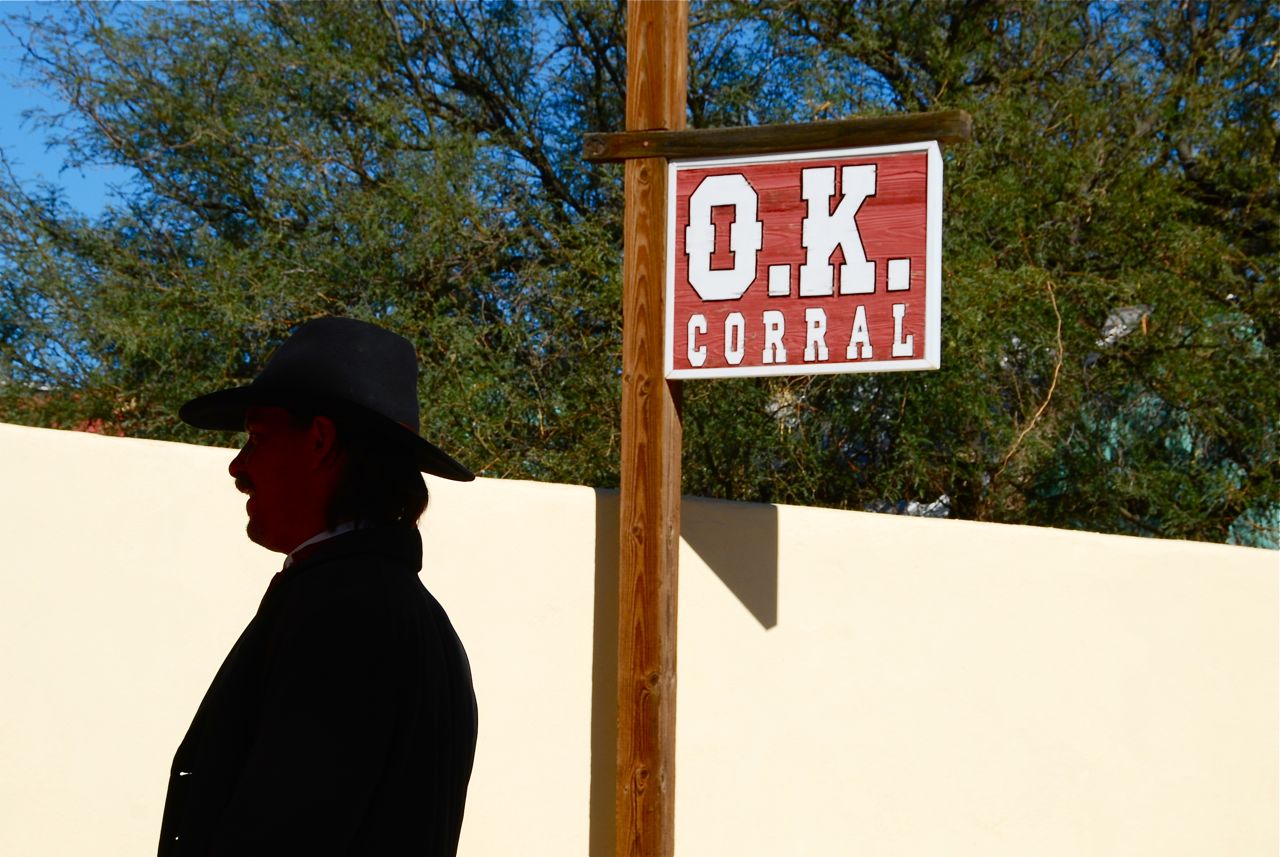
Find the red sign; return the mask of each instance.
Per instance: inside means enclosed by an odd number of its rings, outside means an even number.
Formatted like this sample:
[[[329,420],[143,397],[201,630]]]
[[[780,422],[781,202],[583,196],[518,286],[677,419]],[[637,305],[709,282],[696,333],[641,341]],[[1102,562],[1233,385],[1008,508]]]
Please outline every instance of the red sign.
[[[722,377],[937,369],[940,355],[941,159],[936,142],[746,158],[674,161],[669,164],[666,374],[669,378]]]

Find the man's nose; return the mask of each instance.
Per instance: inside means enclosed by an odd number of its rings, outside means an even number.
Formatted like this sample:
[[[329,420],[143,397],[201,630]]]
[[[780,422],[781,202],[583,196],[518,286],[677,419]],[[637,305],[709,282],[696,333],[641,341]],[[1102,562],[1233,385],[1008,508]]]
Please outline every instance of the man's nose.
[[[243,458],[245,450],[241,449],[239,453],[233,458],[228,467],[229,475],[234,479],[239,479],[244,472]]]

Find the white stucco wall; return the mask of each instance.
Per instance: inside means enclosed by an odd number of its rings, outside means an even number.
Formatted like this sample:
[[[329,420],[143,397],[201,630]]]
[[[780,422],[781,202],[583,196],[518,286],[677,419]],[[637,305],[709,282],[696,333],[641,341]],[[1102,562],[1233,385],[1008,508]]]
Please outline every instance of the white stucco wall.
[[[681,557],[677,793],[677,855],[793,855],[1266,855],[1280,852],[1280,553],[1243,548],[807,509],[686,500]],[[243,503],[225,473],[230,451],[0,425],[0,694],[0,855],[134,855],[154,850],[169,761],[217,665],[253,611],[280,559],[243,539]],[[462,844],[462,855],[605,855],[611,842],[616,496],[586,488],[488,480],[464,486],[432,479],[424,579],[449,611],[470,651],[481,708],[481,736]]]

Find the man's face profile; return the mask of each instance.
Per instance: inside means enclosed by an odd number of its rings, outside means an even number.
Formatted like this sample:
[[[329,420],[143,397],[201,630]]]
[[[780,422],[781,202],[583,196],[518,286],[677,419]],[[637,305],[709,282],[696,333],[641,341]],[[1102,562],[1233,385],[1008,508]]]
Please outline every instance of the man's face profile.
[[[263,406],[247,408],[245,420],[246,441],[228,468],[238,490],[248,495],[246,510],[248,515],[247,534],[252,541],[270,550],[288,552],[323,528],[323,514],[316,511],[315,485],[316,441],[314,427],[299,428],[293,424],[287,409]]]

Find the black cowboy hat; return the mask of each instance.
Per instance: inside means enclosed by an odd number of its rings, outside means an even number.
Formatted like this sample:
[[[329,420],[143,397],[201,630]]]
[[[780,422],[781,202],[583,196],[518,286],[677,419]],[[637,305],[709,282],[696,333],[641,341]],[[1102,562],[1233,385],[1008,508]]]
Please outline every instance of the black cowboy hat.
[[[419,435],[416,354],[410,341],[378,326],[348,318],[326,317],[303,323],[274,353],[257,377],[248,385],[214,392],[192,399],[178,409],[181,420],[200,429],[242,431],[246,409],[252,406],[304,407],[348,415],[379,431],[380,436],[408,444],[421,471],[456,481],[469,481],[475,478],[469,469]]]

